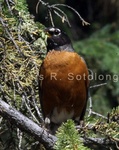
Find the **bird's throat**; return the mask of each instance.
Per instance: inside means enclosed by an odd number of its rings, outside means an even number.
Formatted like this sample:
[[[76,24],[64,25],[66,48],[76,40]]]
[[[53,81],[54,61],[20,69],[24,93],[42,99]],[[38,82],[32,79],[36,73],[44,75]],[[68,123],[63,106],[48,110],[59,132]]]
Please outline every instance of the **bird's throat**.
[[[74,52],[73,46],[70,44],[66,44],[62,46],[55,47],[55,51],[63,51]]]

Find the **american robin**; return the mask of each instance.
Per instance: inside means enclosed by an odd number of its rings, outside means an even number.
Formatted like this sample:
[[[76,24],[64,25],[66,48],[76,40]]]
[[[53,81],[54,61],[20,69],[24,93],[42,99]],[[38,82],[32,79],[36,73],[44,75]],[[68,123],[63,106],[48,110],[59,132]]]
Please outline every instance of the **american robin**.
[[[48,37],[47,38],[47,54],[41,66],[40,71],[39,77],[40,83],[39,88],[40,86],[40,97],[41,107],[43,115],[45,122],[46,123],[50,124],[50,128],[52,131],[53,126],[57,126],[61,125],[61,123],[66,121],[68,119],[73,119],[77,124],[81,123],[79,122],[84,119],[84,116],[86,108],[88,93],[89,82],[88,79],[88,69],[84,59],[75,52],[72,46],[71,41],[67,34],[59,29],[54,27],[50,27],[45,30],[45,31]]]

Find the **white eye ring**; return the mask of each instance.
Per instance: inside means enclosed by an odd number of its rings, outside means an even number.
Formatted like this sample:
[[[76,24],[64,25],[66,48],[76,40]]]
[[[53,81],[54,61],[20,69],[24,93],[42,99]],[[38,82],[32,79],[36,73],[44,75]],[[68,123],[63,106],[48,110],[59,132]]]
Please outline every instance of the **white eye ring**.
[[[57,31],[60,33],[61,33],[61,30],[57,28],[57,29],[54,30]]]
[[[57,28],[56,30],[55,28],[54,35],[55,36],[59,36],[61,34],[61,30]]]
[[[50,31],[51,32],[55,32],[56,29],[54,28],[50,28],[49,32]]]
[[[56,28],[53,27],[49,29],[49,32],[51,32],[53,36],[59,36],[61,34],[61,30],[57,28]]]

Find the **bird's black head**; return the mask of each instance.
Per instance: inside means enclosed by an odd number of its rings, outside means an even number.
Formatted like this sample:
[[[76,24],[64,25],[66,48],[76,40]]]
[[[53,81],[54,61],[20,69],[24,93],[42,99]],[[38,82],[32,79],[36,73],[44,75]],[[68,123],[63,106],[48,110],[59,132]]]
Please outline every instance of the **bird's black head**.
[[[67,34],[59,29],[60,28],[50,27],[46,29],[45,30],[45,31],[48,37],[47,38],[47,48],[48,52],[50,50],[62,50],[73,51],[72,44],[71,46],[71,41]]]

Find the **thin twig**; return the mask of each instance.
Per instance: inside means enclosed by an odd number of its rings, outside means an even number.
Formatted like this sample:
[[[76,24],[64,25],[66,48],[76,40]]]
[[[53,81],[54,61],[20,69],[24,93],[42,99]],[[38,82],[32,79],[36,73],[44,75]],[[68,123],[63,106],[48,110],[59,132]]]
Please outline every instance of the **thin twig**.
[[[91,114],[96,115],[100,117],[102,117],[102,118],[107,120],[108,118],[96,112],[92,111]],[[88,109],[87,109],[88,111],[90,110]]]
[[[58,12],[54,10],[54,12],[57,16],[61,18],[63,23],[64,23],[65,20],[68,24],[70,28],[71,26],[71,25],[67,17],[68,16],[61,16]]]
[[[92,98],[90,94],[90,90],[89,92],[89,110],[88,117],[90,117],[92,113]]]
[[[31,49],[29,42],[27,42],[19,33],[18,35],[19,41],[23,41],[29,49],[31,51],[32,51],[32,47]]]
[[[95,88],[106,85],[108,83],[100,83],[102,84],[98,84],[96,85],[90,86],[90,90],[92,88]]]
[[[46,3],[41,0],[39,0],[36,6],[36,12],[38,15],[38,11],[39,5],[40,3],[45,6],[49,4],[47,3]]]
[[[40,0],[37,2],[36,9],[36,14],[38,14],[38,11],[39,5],[41,2],[41,0]]]
[[[37,113],[40,120],[40,124],[41,123],[45,122],[43,120],[43,118],[39,110],[35,100],[35,94],[33,90],[31,90],[32,94],[31,93],[33,102],[34,108],[35,108]]]
[[[57,16],[59,16],[63,21],[63,17],[65,22],[66,21],[71,28],[71,25],[66,14],[60,9],[56,7],[56,9],[64,15],[65,16],[61,16],[55,9],[54,12]]]
[[[21,149],[22,143],[23,133],[18,127],[17,130],[17,136],[19,140],[18,145],[19,150],[22,150],[22,147]]]
[[[82,21],[82,25],[84,26],[85,25],[90,25],[90,23],[86,22],[76,10],[72,7],[65,4],[54,4],[50,6],[53,8],[59,6],[61,6],[66,7],[70,9],[77,14],[81,21]]]
[[[6,0],[6,1],[10,14],[13,16],[12,10],[9,4],[8,0]]]
[[[0,16],[0,21],[2,24],[4,28],[10,39],[13,43],[20,54],[21,54],[21,50],[20,49],[16,43],[8,28],[6,24],[4,22],[2,18]]]
[[[39,124],[39,122],[36,118],[34,114],[32,112],[30,106],[28,102],[28,99],[25,93],[22,95],[22,100],[23,100],[25,104],[27,109],[32,117],[32,119],[36,121],[37,124]],[[27,100],[27,101],[26,102],[26,100]]]
[[[3,117],[0,117],[0,125],[2,123],[3,119]],[[2,128],[3,127],[0,127],[0,131]]]
[[[49,16],[51,21],[52,26],[54,27],[55,26],[53,20],[52,14],[50,9],[48,9]]]
[[[29,100],[27,96],[27,94],[23,89],[19,82],[18,83],[19,88],[20,86],[20,90],[21,88],[23,92],[22,95],[22,100],[25,104],[27,109],[32,117],[33,120],[37,122],[36,123],[40,124],[36,117],[35,116],[32,112],[30,107]]]
[[[79,18],[82,22],[83,27],[85,25],[90,25],[90,23],[86,22],[81,16],[78,12],[79,11],[77,11],[72,7],[65,4],[57,4],[49,5],[49,3],[45,3],[44,1],[40,0],[39,0],[36,6],[36,13],[38,13],[38,8],[40,3],[48,8],[48,12],[50,16],[51,23],[54,27],[54,24],[51,11],[52,9],[56,15],[61,18],[63,18],[63,16],[61,16],[58,12],[53,9],[56,9],[57,10],[65,16],[65,21],[69,24],[67,25],[71,26],[68,19],[67,15],[59,8],[58,7],[60,6],[65,7],[71,10],[78,15]]]

